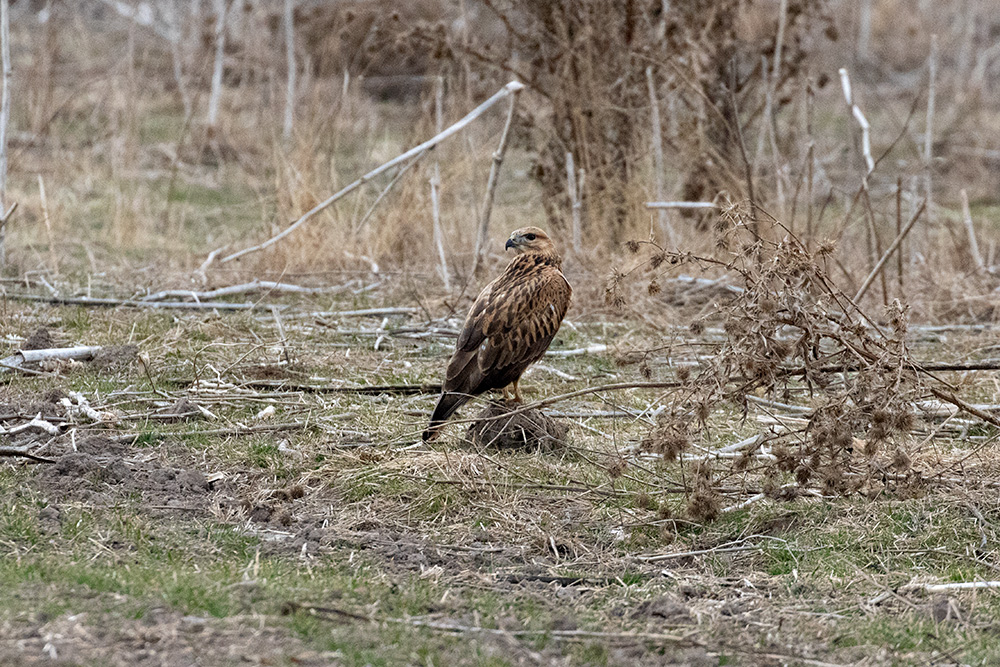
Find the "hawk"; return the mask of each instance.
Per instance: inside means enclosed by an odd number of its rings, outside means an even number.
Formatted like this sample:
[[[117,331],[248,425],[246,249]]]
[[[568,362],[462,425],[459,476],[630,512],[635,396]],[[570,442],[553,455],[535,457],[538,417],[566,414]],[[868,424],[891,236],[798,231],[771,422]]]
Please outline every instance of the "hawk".
[[[469,312],[446,371],[442,392],[423,436],[424,442],[434,439],[446,421],[456,410],[475,396],[493,389],[502,389],[505,398],[509,398],[508,385],[513,384],[514,400],[521,402],[518,380],[527,368],[542,357],[559,328],[570,303],[572,289],[561,271],[561,259],[547,233],[536,227],[527,227],[513,231],[504,249],[514,249],[515,255],[502,274],[483,289]]]

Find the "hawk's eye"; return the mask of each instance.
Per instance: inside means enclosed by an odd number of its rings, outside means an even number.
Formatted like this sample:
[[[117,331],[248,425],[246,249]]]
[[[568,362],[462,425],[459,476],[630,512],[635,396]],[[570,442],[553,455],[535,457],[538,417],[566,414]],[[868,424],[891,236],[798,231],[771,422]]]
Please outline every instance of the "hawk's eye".
[[[529,241],[533,241],[536,239],[536,235],[534,233],[530,233],[525,235],[525,238]]]

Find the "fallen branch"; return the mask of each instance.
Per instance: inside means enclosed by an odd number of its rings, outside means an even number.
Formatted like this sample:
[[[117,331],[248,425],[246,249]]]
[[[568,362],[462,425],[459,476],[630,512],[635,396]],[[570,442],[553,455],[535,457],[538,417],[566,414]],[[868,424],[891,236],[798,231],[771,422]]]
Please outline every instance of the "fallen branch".
[[[743,545],[741,546],[723,547],[664,554],[659,554],[647,556],[637,556],[638,560],[646,562],[658,562],[673,559],[691,557],[716,553],[729,553],[736,552],[760,550],[766,548],[760,545]]]
[[[930,373],[935,372],[959,372],[1000,370],[1000,360],[991,359],[982,361],[966,362],[913,362],[915,367],[919,370]],[[778,369],[779,376],[805,375],[807,373],[830,373],[853,372],[861,370],[862,364],[853,363],[839,365],[833,364],[808,368],[803,367]]]
[[[440,393],[442,386],[438,384],[413,384],[354,386],[350,387],[317,385],[313,384],[296,384],[280,381],[249,381],[240,383],[240,386],[255,389],[267,389],[279,391],[311,393],[317,394],[338,393],[370,395],[390,394],[397,395],[406,395],[435,394]],[[193,380],[178,380],[177,383],[184,384],[194,384]]]
[[[40,411],[36,416],[26,423],[20,425],[3,431],[6,435],[13,435],[35,428],[45,432],[51,436],[58,435],[60,428],[49,421],[41,418]]]
[[[876,277],[880,274],[884,266],[888,260],[897,250],[924,210],[927,204],[926,198],[918,206],[909,220],[896,237],[892,243],[875,265],[854,297],[853,302],[857,304],[867,291]]]
[[[909,592],[919,590],[930,593],[941,593],[956,590],[987,589],[1000,588],[1000,581],[978,581],[974,582],[962,582],[939,584],[925,584],[915,583],[902,586],[899,590],[901,592]]]
[[[413,618],[373,617],[343,609],[288,602],[283,605],[283,613],[290,614],[303,611],[315,616],[332,616],[344,619],[376,623],[387,623],[425,628],[438,631],[456,633],[475,633],[519,637],[546,637],[554,639],[600,639],[630,641],[648,641],[697,646],[703,645],[692,638],[662,633],[642,633],[575,630],[510,630],[466,625]]]
[[[218,255],[228,247],[228,244],[210,252],[204,261],[195,272],[195,274],[203,284],[207,281],[207,277],[206,272]]]
[[[44,463],[54,463],[54,460],[38,456],[16,448],[6,447],[0,447],[0,457],[23,457],[35,462]]]
[[[995,426],[1000,427],[1000,418],[980,409],[974,405],[967,402],[960,398],[952,392],[930,387],[930,392],[942,400],[952,404],[961,410],[977,417],[982,420]]]
[[[628,389],[676,389],[682,387],[684,383],[666,381],[664,382],[635,382],[615,383],[590,387],[558,395],[532,403],[523,405],[515,409],[493,417],[479,417],[467,419],[453,419],[448,422],[451,424],[482,422],[509,418],[530,410],[536,410],[575,397],[608,391]]]
[[[958,407],[952,404],[941,401],[929,401],[919,401],[913,404],[921,413],[925,417],[937,418],[950,417],[954,415],[959,411]],[[1000,404],[970,404],[974,407],[985,412],[1000,412]]]
[[[65,297],[16,294],[6,294],[6,298],[19,301],[39,302],[60,305],[73,305],[103,307],[126,307],[149,308],[205,310],[251,310],[259,306],[254,303],[208,303],[165,301],[138,301],[130,299],[99,298],[83,297]]]
[[[978,271],[982,272],[986,269],[984,260],[980,252],[974,223],[971,214],[967,193],[965,189],[960,189],[960,195],[962,208],[963,220],[969,244],[969,252],[975,264]]]
[[[646,203],[646,209],[717,209],[721,208],[717,204],[710,202],[669,201],[652,201]]]
[[[426,153],[426,150],[417,155],[408,163],[399,170],[378,196],[358,222],[352,229],[352,233],[356,235],[365,225],[378,206],[391,190],[401,179]]]
[[[142,297],[139,301],[144,302],[154,302],[175,297],[191,298],[196,301],[208,300],[263,290],[271,292],[279,292],[303,294],[324,294],[337,293],[347,290],[348,286],[307,287],[291,284],[256,279],[247,283],[198,292],[191,290],[165,290]]]
[[[846,68],[841,68],[839,71],[844,96],[847,104],[852,114],[859,124],[862,131],[862,151],[867,167],[866,177],[875,169],[875,162],[872,155],[870,134],[871,126],[864,114],[855,102],[853,96],[848,72]]]
[[[500,169],[507,147],[509,133],[515,113],[519,92],[524,86],[518,83],[511,91],[508,112],[497,150],[493,153],[490,172],[488,178],[483,207],[477,238],[471,273],[474,276],[482,258],[486,243],[496,187],[498,182]]]
[[[305,422],[284,423],[261,425],[246,427],[225,428],[196,431],[178,431],[174,432],[160,431],[154,431],[142,433],[134,433],[115,436],[111,439],[116,442],[131,444],[142,438],[156,439],[157,440],[172,437],[182,438],[191,437],[218,436],[222,437],[251,435],[256,433],[298,430],[308,427]]]
[[[561,586],[578,586],[583,585],[608,586],[621,585],[622,580],[621,577],[560,576],[550,575],[511,574],[506,577],[506,581],[513,583],[534,582],[547,583],[555,583]],[[644,578],[648,578],[647,574]]]
[[[333,317],[355,317],[412,314],[419,312],[419,309],[411,307],[386,307],[384,308],[375,308],[354,310],[321,312],[312,313],[311,315],[316,318]],[[320,324],[326,325],[326,322],[319,321]]]
[[[68,348],[56,348],[36,350],[23,350],[0,360],[0,373],[15,370],[20,370],[23,365],[29,363],[37,363],[44,360],[55,359],[90,360],[103,348],[96,346],[79,346]]]
[[[593,344],[586,347],[564,350],[548,350],[545,354],[546,356],[561,357],[579,356],[589,354],[599,354],[607,351],[608,347],[606,344]]]
[[[396,165],[406,161],[459,132],[499,101],[523,89],[523,84],[512,81],[453,125],[429,140],[400,155],[364,175],[314,207],[282,231],[262,243],[231,254],[223,258],[219,263],[226,263],[250,253],[262,250],[276,243],[293,232],[317,214],[325,209],[347,194]]]

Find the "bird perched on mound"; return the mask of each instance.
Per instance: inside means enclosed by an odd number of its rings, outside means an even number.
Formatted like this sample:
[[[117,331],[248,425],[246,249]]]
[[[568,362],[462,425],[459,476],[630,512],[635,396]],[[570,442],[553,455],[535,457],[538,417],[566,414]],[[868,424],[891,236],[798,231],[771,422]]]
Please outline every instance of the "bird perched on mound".
[[[521,402],[518,380],[527,368],[542,357],[559,328],[570,302],[572,290],[561,271],[561,259],[547,234],[536,226],[513,231],[504,249],[514,249],[515,255],[502,274],[488,285],[479,295],[469,313],[448,366],[442,392],[423,437],[425,442],[436,437],[445,422],[456,410],[475,396],[493,389],[501,389],[508,398],[508,385],[513,384],[515,401]]]

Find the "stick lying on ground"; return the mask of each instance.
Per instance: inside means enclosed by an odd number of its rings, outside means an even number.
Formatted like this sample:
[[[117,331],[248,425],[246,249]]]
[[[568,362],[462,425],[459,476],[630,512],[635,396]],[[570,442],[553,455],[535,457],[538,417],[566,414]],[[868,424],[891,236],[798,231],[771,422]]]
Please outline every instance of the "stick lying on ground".
[[[697,646],[703,645],[691,636],[683,636],[660,633],[607,632],[602,631],[572,630],[512,630],[464,625],[449,621],[436,621],[414,618],[375,617],[345,609],[305,604],[290,601],[283,604],[282,613],[286,615],[302,612],[318,617],[334,618],[373,623],[387,623],[420,627],[443,632],[465,634],[479,633],[523,638],[540,637],[544,636],[553,639],[594,639],[619,640],[631,642],[640,641]]]
[[[248,283],[229,286],[201,292],[190,290],[164,290],[143,297],[138,300],[144,303],[160,301],[171,298],[185,298],[197,301],[208,300],[262,290],[273,292],[279,292],[303,294],[324,294],[337,293],[349,289],[345,285],[321,287],[307,287],[291,284],[269,281],[255,280]]]
[[[23,350],[0,360],[0,373],[21,369],[24,364],[35,363],[45,360],[56,359],[91,360],[103,348],[95,346],[80,346],[68,348],[56,348],[36,350]]]
[[[974,582],[960,582],[940,584],[923,584],[917,583],[904,585],[898,590],[901,592],[908,592],[918,590],[930,593],[939,593],[957,590],[1000,588],[1000,581],[976,581]]]
[[[252,310],[259,304],[249,303],[230,303],[224,302],[210,303],[164,301],[139,301],[127,299],[77,297],[49,297],[37,295],[21,294],[5,294],[6,298],[19,301],[39,302],[62,305],[74,305],[104,307],[126,307],[180,309],[205,310]]]
[[[54,463],[54,460],[35,455],[16,448],[6,447],[0,447],[0,457],[23,457],[35,462],[44,463]]]

